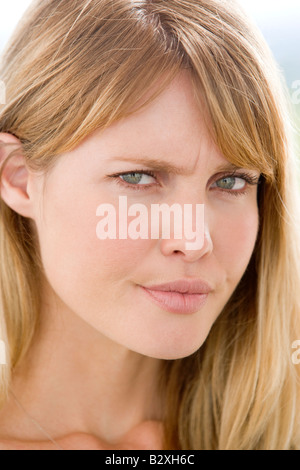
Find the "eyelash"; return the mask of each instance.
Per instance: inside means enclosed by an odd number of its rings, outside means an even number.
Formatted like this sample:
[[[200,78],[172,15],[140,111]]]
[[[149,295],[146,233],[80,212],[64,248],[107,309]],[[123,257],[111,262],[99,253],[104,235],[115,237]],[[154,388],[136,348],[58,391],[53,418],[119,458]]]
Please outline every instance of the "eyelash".
[[[135,184],[131,184],[127,183],[118,177],[133,174],[137,174],[150,176],[157,179],[155,173],[150,170],[132,170],[134,171],[120,173],[108,176],[109,178],[113,178],[116,183],[123,187],[126,187],[135,191],[144,191],[151,188],[155,185],[154,183],[146,185]],[[244,172],[233,172],[231,173],[227,173],[213,182],[215,183],[226,178],[235,178],[244,179],[248,185],[253,186],[260,184],[260,178],[256,177]],[[228,189],[217,188],[218,190],[230,195],[237,196],[246,194],[249,188],[246,185],[245,189],[237,191]]]

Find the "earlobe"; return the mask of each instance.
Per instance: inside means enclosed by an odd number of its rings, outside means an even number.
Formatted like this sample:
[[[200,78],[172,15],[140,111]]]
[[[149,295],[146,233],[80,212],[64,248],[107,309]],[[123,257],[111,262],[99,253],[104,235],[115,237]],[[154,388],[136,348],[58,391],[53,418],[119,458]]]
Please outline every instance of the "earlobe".
[[[29,174],[24,156],[22,150],[22,144],[16,137],[10,134],[0,133],[0,167],[2,171],[0,185],[1,193],[1,197],[8,206],[16,212],[25,217],[32,217],[32,204],[27,191],[28,186]]]

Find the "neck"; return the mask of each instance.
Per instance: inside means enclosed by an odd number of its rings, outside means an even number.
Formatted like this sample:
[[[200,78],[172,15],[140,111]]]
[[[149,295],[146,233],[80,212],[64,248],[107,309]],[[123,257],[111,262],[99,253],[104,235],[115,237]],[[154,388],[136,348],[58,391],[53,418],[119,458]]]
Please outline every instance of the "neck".
[[[143,356],[111,341],[86,323],[64,305],[48,296],[42,308],[40,326],[28,355],[16,372],[13,383],[13,391],[29,414],[37,420],[52,435],[57,437],[79,432],[90,434],[100,437],[108,442],[115,443],[133,428],[145,421],[162,419],[158,396],[159,385],[158,381],[161,364],[160,360]]]

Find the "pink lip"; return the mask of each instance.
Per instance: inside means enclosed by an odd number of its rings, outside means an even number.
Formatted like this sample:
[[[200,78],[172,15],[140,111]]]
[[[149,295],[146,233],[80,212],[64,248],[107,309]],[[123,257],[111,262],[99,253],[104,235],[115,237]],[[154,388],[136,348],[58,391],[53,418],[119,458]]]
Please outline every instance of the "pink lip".
[[[194,313],[204,306],[209,294],[213,290],[206,282],[199,280],[187,281],[186,279],[159,285],[149,286],[141,286],[150,299],[165,310],[174,313],[180,313],[185,314]]]

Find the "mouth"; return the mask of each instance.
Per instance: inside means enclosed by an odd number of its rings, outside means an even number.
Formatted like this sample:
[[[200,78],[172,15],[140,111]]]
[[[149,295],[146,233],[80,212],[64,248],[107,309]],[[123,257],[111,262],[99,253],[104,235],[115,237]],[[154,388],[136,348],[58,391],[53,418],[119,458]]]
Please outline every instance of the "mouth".
[[[182,280],[154,286],[145,287],[147,286],[140,286],[149,299],[161,308],[168,312],[182,314],[190,314],[195,313],[201,309],[206,304],[209,294],[213,289],[206,283],[202,281],[190,281]]]

